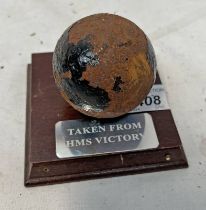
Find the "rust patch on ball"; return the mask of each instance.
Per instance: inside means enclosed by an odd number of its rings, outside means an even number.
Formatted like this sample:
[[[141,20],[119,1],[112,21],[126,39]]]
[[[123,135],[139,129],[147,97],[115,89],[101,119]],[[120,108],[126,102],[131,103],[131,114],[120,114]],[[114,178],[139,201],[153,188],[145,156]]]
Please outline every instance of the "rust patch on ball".
[[[57,43],[53,57],[53,70],[56,83],[59,88],[64,99],[79,111],[87,115],[99,118],[110,118],[122,115],[130,111],[142,102],[148,93],[152,86],[155,78],[156,63],[154,51],[150,42],[142,30],[132,22],[120,16],[108,14],[98,14],[86,17],[78,21],[66,30]]]

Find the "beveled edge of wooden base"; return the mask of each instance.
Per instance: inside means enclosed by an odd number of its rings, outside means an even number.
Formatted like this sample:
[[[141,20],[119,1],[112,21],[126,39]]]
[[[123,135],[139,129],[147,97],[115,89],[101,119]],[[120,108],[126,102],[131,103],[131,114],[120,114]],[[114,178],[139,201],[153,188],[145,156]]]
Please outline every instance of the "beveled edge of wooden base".
[[[37,163],[27,162],[27,169],[25,172],[25,177],[24,184],[28,187],[42,185],[46,185],[58,183],[78,181],[94,179],[95,178],[103,178],[124,175],[131,175],[143,173],[163,171],[164,170],[168,170],[186,168],[188,167],[188,163],[185,156],[184,152],[180,146],[174,148],[156,149],[140,151],[110,155],[113,156],[121,156],[121,158],[132,158],[136,157],[137,158],[142,155],[146,156],[151,157],[151,155],[155,157],[158,152],[158,156],[162,156],[162,160],[148,164],[148,163],[145,164],[143,163],[139,165],[135,165],[128,167],[129,166],[124,167],[121,163],[118,168],[99,170],[89,171],[85,173],[79,173],[70,175],[66,175],[50,176],[49,173],[48,168],[55,168],[55,171],[58,171],[58,167],[61,167],[61,162],[63,165],[70,160],[64,159],[57,161],[45,162],[41,162]],[[41,177],[34,177],[36,169],[43,171],[44,175]],[[171,161],[166,160],[166,155],[171,154]],[[95,162],[97,158],[93,158]],[[173,157],[175,158],[173,161]],[[93,157],[88,157],[91,158]]]

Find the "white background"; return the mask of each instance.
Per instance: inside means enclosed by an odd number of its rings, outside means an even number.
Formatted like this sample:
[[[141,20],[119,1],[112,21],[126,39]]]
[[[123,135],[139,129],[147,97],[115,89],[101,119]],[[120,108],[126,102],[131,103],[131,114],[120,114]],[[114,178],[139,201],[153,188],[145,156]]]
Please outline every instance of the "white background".
[[[66,1],[32,0],[34,1],[0,0],[0,113],[0,209],[59,210],[67,209],[76,210],[95,210],[110,209],[114,210],[159,209],[201,210],[206,208],[206,0],[157,0],[153,1],[133,0],[108,0],[100,1],[90,0]],[[158,69],[166,90],[170,106],[190,165],[188,169],[177,170],[111,178],[31,188],[25,188],[23,184],[24,171],[25,117],[26,91],[26,66],[31,60],[31,53],[53,51],[57,40],[65,29],[72,23],[82,17],[98,12],[108,12],[118,14],[130,19],[142,28],[150,38],[157,54]]]

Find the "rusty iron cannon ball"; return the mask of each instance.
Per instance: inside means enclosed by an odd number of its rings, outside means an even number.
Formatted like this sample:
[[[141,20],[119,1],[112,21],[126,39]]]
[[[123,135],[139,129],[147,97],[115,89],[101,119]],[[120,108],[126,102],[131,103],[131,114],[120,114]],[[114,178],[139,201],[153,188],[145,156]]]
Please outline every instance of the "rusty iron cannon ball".
[[[79,20],[69,27],[63,34],[58,41],[53,56],[53,70],[55,81],[64,99],[75,109],[84,114],[98,118],[113,118],[125,114],[133,109],[142,102],[152,87],[155,77],[156,62],[153,48],[147,37],[141,29],[132,22],[120,16],[108,14],[96,14]]]

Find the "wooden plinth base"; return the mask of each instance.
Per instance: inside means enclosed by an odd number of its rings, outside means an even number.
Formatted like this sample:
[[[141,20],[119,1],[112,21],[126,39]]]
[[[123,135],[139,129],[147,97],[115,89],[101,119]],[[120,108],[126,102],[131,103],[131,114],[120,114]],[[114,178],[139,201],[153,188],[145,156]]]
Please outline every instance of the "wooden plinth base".
[[[70,181],[74,181],[93,178],[130,174],[181,168],[188,166],[181,142],[170,110],[150,112],[153,120],[160,145],[157,149],[151,149],[142,151],[130,152],[119,154],[108,155],[91,157],[74,159],[60,159],[56,156],[55,147],[55,123],[59,121],[82,118],[86,118],[66,103],[60,95],[55,85],[52,73],[52,53],[32,54],[32,64],[28,65],[28,83],[27,106],[26,133],[25,172],[25,185],[30,186]],[[161,83],[158,77],[155,83]],[[122,165],[122,158],[125,160]]]

